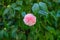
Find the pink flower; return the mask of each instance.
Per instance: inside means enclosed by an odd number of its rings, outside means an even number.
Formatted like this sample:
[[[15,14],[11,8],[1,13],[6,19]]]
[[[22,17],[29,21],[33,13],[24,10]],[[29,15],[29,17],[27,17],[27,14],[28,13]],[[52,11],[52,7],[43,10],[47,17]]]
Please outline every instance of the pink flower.
[[[36,22],[36,17],[32,14],[30,13],[26,15],[25,16],[23,20],[25,24],[29,26],[33,26]]]

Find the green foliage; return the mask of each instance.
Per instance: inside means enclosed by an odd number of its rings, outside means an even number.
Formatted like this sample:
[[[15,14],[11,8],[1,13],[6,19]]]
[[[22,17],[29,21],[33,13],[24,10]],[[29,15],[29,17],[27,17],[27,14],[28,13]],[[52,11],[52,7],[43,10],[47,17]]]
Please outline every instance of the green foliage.
[[[0,40],[60,40],[60,0],[0,0]],[[37,22],[36,23],[34,26],[30,27],[24,24],[23,20],[24,16],[28,13],[31,13],[35,15],[36,17]]]

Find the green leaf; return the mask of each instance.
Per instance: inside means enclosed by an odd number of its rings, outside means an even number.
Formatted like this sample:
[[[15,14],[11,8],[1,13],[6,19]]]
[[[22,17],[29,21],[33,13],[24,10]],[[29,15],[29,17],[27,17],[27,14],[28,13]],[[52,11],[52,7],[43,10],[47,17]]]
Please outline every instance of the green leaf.
[[[23,18],[26,14],[26,12],[22,12],[22,13]]]
[[[60,3],[60,0],[52,0],[55,1],[53,2]]]
[[[39,2],[39,5],[40,9],[44,10],[44,11],[48,12],[48,9],[46,3],[42,2]]]
[[[12,7],[9,11],[9,13],[8,13],[10,18],[15,17],[15,10],[12,9]]]
[[[19,32],[17,36],[15,37],[18,37],[19,40],[26,40],[26,34],[25,36],[24,32]]]
[[[39,5],[37,3],[34,3],[33,7],[32,5],[32,9],[33,13],[38,13],[39,9]]]
[[[18,5],[22,5],[23,3],[23,1],[17,1],[16,4]]]
[[[13,9],[17,6],[16,3],[13,3],[11,6]]]
[[[50,13],[52,17],[53,16],[56,21],[57,19],[55,11],[51,11]]]
[[[57,15],[55,16],[60,17],[60,9],[59,11],[58,9],[57,14]]]
[[[7,14],[9,12],[9,8],[6,8],[4,11],[3,15]]]
[[[11,32],[11,36],[12,38],[16,38],[17,33],[16,35],[17,28],[15,28],[17,27],[13,28]]]
[[[4,31],[4,36],[7,38],[9,38],[8,32]]]
[[[4,34],[4,30],[0,30],[0,39],[2,39]]]
[[[45,34],[46,40],[54,40],[54,37],[51,33],[47,32]]]
[[[39,10],[39,12],[38,13],[42,15],[47,15],[48,13],[47,12],[43,10]]]
[[[53,27],[47,26],[46,29],[47,30],[51,33],[54,33],[52,34],[56,35],[56,31]]]
[[[32,0],[24,0],[27,5],[31,4],[30,5],[32,4]]]
[[[20,11],[21,9],[21,7],[17,7],[14,9]]]

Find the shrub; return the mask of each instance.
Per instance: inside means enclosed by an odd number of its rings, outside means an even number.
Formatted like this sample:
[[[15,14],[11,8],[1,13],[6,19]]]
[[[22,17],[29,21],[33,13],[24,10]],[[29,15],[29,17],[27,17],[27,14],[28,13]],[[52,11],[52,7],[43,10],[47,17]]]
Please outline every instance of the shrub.
[[[0,0],[0,40],[60,40],[60,0]],[[26,14],[27,15],[28,14],[29,13],[33,14],[36,18],[36,24],[32,25],[31,24],[31,28],[30,26],[25,24],[23,20]]]

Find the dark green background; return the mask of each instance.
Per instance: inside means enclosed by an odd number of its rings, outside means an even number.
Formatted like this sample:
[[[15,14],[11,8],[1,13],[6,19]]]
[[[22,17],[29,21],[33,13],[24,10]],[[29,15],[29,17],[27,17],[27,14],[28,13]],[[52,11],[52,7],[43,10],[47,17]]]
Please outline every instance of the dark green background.
[[[0,0],[0,40],[60,40],[60,0]],[[24,24],[23,20],[24,16],[28,13],[31,13],[35,15],[37,19],[36,18],[37,21],[35,25],[30,27]]]

